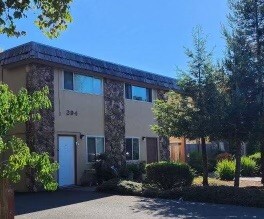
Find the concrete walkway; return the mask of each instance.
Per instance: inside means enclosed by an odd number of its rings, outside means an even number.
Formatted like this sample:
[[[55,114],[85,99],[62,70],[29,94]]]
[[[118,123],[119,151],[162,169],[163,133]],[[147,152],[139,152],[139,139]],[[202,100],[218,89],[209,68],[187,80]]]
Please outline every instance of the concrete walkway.
[[[80,219],[84,218],[99,219],[117,219],[121,218],[138,219],[169,218],[264,218],[264,209],[250,208],[235,206],[185,202],[180,202],[173,200],[157,199],[137,197],[110,195],[97,193],[89,189],[80,189],[68,189],[50,193],[46,192],[38,193],[16,194],[15,200],[16,202],[16,219],[73,219]]]

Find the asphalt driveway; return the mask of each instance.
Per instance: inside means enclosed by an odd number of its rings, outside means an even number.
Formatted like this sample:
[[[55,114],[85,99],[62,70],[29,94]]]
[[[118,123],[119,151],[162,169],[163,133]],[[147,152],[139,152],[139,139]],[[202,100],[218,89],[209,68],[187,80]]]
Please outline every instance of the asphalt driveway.
[[[34,193],[16,194],[15,200],[16,204],[16,219],[34,218],[35,219],[65,219],[69,218],[78,219],[85,218],[98,219],[105,218],[109,219],[128,218],[142,219],[159,218],[264,218],[264,209],[250,208],[226,205],[219,205],[199,203],[183,202],[179,202],[174,200],[156,199],[127,196],[120,196],[96,193],[90,189],[74,188],[76,189],[68,189],[50,193],[46,192],[38,193]]]

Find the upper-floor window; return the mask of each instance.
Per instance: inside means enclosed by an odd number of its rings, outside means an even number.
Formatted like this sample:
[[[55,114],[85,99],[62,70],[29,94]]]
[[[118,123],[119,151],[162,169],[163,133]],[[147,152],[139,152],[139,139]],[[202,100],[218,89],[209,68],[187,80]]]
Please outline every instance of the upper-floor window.
[[[131,99],[135,100],[148,102],[152,102],[152,89],[136,86],[128,84],[125,84],[125,95],[127,99]]]
[[[99,95],[102,94],[102,80],[98,78],[93,77],[79,74],[75,74],[71,72],[64,72],[64,89],[69,90],[73,90],[82,93],[95,94]]]

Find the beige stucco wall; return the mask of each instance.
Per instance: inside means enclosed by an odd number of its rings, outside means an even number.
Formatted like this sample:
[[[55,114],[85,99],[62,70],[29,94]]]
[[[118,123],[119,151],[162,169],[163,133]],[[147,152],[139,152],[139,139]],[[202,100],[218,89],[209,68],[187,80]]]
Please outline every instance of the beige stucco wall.
[[[127,100],[126,98],[125,103],[125,111],[126,133],[126,137],[134,137],[139,138],[140,142],[140,153],[139,160],[142,161],[146,161],[147,159],[147,155],[146,140],[142,140],[142,137],[158,137],[156,134],[151,131],[151,125],[155,123],[154,116],[152,111],[153,103],[139,101],[131,100]]]
[[[1,81],[3,81],[3,83],[7,84],[11,90],[15,93],[17,93],[22,87],[26,88],[26,66],[19,66],[21,67],[11,68],[4,68],[1,72],[0,82]],[[25,129],[25,124],[19,124],[21,125],[17,125],[14,129],[10,130],[10,135],[14,135],[19,138],[26,140],[25,134],[26,128]],[[26,187],[25,178],[23,172],[22,175],[21,179],[18,183],[14,185],[17,192],[18,191],[25,191]]]
[[[77,183],[79,184],[82,175],[85,169],[89,168],[92,165],[87,163],[86,138],[80,139],[80,134],[91,136],[104,136],[104,100],[103,95],[95,95],[78,93],[73,91],[63,90],[63,74],[62,70],[55,70],[54,85],[54,91],[55,99],[54,97],[55,117],[55,146],[56,150],[58,146],[58,135],[73,135],[76,137],[77,145],[77,149],[76,153],[77,159]],[[78,113],[78,115],[66,115],[67,110],[72,110]],[[57,159],[57,150],[55,151],[55,156]]]

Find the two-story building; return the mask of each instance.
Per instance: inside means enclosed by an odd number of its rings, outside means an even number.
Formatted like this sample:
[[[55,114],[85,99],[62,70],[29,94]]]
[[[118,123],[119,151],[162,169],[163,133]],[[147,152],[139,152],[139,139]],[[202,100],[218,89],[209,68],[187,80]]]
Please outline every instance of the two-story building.
[[[155,135],[150,128],[155,121],[152,111],[153,101],[158,98],[164,98],[164,93],[169,90],[177,90],[176,80],[171,78],[120,65],[104,61],[34,42],[29,43],[10,49],[0,53],[0,65],[1,81],[9,85],[10,89],[16,92],[23,87],[27,88],[30,92],[38,90],[45,86],[49,86],[52,109],[42,111],[42,120],[38,122],[32,122],[18,127],[11,133],[25,139],[32,151],[40,152],[48,152],[60,165],[57,178],[60,186],[79,184],[84,170],[89,169],[95,160],[97,155],[104,152],[112,155],[120,165],[124,161],[144,161],[148,163],[156,161],[170,159],[169,142],[167,138]],[[17,189],[23,191],[34,186],[34,179],[27,172]]]

